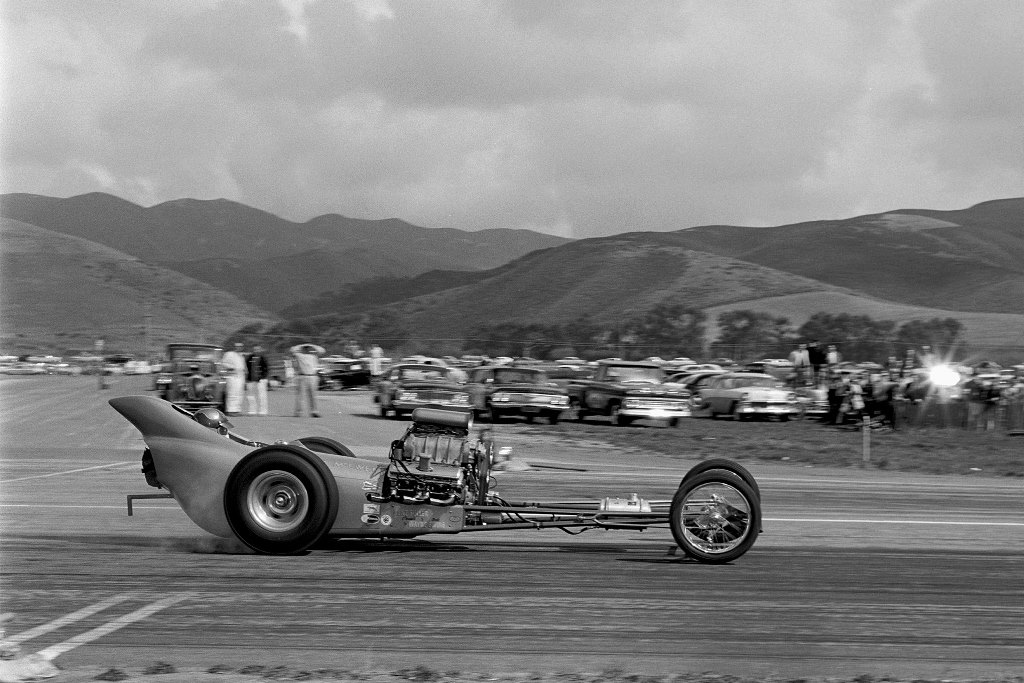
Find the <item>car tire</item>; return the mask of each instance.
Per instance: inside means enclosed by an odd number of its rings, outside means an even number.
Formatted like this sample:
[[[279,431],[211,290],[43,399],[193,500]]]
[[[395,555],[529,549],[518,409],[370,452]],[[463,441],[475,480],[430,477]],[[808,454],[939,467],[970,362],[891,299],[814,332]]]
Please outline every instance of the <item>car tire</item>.
[[[547,417],[549,424],[554,425],[558,424],[561,418],[561,414],[557,412],[552,412]]]
[[[698,463],[690,468],[684,476],[680,483],[684,482],[688,479],[708,471],[721,470],[730,472],[738,476],[752,488],[760,501],[761,495],[759,486],[751,473],[744,467],[735,461],[725,458],[709,458]]]
[[[314,452],[337,455],[347,457],[356,457],[354,453],[347,447],[341,443],[331,438],[318,436],[311,436],[309,437],[303,437],[297,440],[302,446]]]
[[[718,564],[730,562],[740,557],[752,547],[759,534],[761,523],[761,508],[759,499],[749,485],[736,474],[723,470],[706,471],[683,480],[670,505],[670,527],[674,538],[679,546],[688,556],[703,563]]]
[[[570,414],[575,421],[582,421],[586,417],[586,413],[583,408],[579,400],[575,398],[571,398],[569,408]]]
[[[274,445],[255,450],[236,465],[228,477],[224,492],[224,509],[230,528],[239,540],[258,553],[279,555],[303,552],[323,537],[334,523],[339,505],[339,494],[333,475],[321,459],[304,448],[288,445]]]
[[[617,403],[610,406],[609,416],[613,425],[620,426],[628,426],[632,423],[633,419],[630,417],[625,416],[621,414],[621,406]]]

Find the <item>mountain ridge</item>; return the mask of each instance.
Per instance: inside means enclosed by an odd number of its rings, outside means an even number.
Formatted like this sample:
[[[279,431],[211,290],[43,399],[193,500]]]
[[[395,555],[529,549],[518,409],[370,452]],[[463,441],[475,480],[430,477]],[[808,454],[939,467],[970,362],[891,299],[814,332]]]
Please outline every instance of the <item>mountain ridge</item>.
[[[65,200],[20,194],[0,196],[0,214],[32,214],[35,220],[63,227],[84,216],[76,232],[97,232],[109,241],[125,238],[138,250],[155,241],[154,255],[199,253],[195,260],[169,260],[117,250],[121,261],[135,260],[163,278],[173,276],[228,296],[249,324],[299,317],[365,313],[384,308],[397,314],[420,334],[449,338],[481,324],[507,322],[566,323],[583,315],[608,326],[618,324],[668,299],[715,313],[740,307],[769,311],[778,306],[794,318],[840,307],[907,317],[953,316],[966,320],[987,334],[1024,345],[1024,226],[1024,198],[994,200],[954,211],[903,209],[861,216],[771,227],[699,226],[666,232],[635,231],[611,236],[572,240],[501,228],[470,233],[446,228],[420,228],[401,220],[357,221],[345,240],[338,240],[341,215],[328,213],[299,225],[227,200],[171,200],[148,210],[108,194],[92,193]],[[5,319],[16,308],[54,307],[24,284],[39,275],[4,267],[5,291],[17,294],[3,309]],[[106,265],[60,261],[59,268],[80,270],[85,282]],[[202,249],[180,243],[192,235],[210,234]],[[188,224],[188,236],[153,228]],[[37,269],[45,267],[45,257],[36,254]],[[152,295],[140,289],[137,296],[152,301]],[[9,287],[9,275],[24,280]],[[238,227],[243,217],[257,224]],[[81,239],[43,226],[32,226]]]
[[[450,228],[423,228],[393,217],[381,220],[352,219],[336,214],[324,214],[299,224],[230,200],[176,199],[145,208],[106,193],[89,193],[63,199],[23,193],[0,194],[0,215],[40,227],[89,240],[181,272],[246,299],[263,309],[274,310],[357,280],[369,270],[379,274],[414,275],[436,269],[482,270],[498,266],[533,250],[570,241],[563,238],[530,231],[495,227],[471,233]],[[229,259],[238,267],[238,282],[203,262],[209,259]],[[302,254],[316,254],[322,265],[311,270]]]

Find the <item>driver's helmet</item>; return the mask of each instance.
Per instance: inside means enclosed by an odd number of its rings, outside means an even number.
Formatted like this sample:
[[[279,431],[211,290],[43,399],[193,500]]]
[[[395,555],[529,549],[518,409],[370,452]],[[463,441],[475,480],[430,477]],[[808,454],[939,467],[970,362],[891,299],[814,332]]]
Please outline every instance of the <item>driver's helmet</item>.
[[[217,408],[207,407],[199,410],[194,413],[194,419],[202,425],[206,427],[220,431],[233,428],[233,425],[225,414]]]

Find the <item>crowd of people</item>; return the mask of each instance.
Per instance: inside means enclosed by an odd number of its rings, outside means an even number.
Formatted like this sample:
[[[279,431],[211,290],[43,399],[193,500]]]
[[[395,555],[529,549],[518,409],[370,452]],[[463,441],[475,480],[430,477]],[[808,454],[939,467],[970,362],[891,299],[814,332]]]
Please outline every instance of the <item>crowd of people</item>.
[[[247,353],[242,342],[236,342],[231,350],[225,352],[221,360],[225,381],[225,412],[230,416],[242,415],[244,407],[250,416],[269,416],[269,403],[268,396],[270,377],[270,364],[261,345],[254,345]],[[319,379],[320,356],[325,353],[325,348],[314,344],[306,343],[290,347],[291,358],[285,361],[285,384],[295,389],[295,405],[294,416],[299,417],[306,413],[311,417],[318,418],[317,395]]]
[[[874,428],[898,429],[899,404],[919,405],[928,401],[947,401],[955,399],[966,407],[964,426],[979,429],[994,429],[998,407],[1011,400],[1024,398],[1024,372],[1018,371],[1013,375],[997,375],[987,371],[999,368],[987,363],[974,367],[948,368],[926,345],[920,352],[909,348],[902,359],[892,355],[885,365],[844,363],[842,356],[834,344],[823,349],[815,342],[798,345],[788,356],[794,368],[791,381],[795,388],[812,387],[826,393],[828,409],[819,420],[828,425],[860,427],[866,422]],[[946,377],[936,376],[938,371],[947,373]]]

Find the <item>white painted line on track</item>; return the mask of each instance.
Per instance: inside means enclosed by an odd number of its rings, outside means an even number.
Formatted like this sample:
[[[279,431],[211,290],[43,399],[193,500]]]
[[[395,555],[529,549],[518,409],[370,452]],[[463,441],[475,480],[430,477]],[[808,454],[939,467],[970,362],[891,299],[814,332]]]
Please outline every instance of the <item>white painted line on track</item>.
[[[9,636],[5,639],[15,643],[21,643],[40,636],[81,620],[115,605],[138,596],[132,593],[124,593],[109,598],[71,613],[63,617],[15,635]]]
[[[856,518],[840,519],[790,518],[764,518],[764,522],[816,523],[855,524],[904,524],[950,526],[993,526],[1024,527],[1024,522],[1004,522],[982,521],[977,522],[965,521],[913,520],[897,519],[862,519]]]
[[[789,484],[828,485],[882,487],[955,488],[959,490],[1006,490],[1019,491],[1024,489],[1024,484],[1013,482],[1007,483],[994,478],[987,481],[966,481],[962,479],[954,480],[947,475],[922,475],[934,479],[918,480],[897,478],[885,479],[851,479],[824,475],[819,477],[793,477],[756,475],[755,479],[760,483],[767,482]],[[665,472],[682,476],[687,469],[660,466],[628,465],[580,463],[566,463],[529,458],[524,461],[547,473],[573,476],[579,478],[599,478],[624,471],[639,477],[646,473],[656,473]],[[491,472],[497,476],[505,473],[503,471]],[[946,476],[943,481],[938,478]]]
[[[175,594],[146,606],[84,633],[39,651],[38,655],[46,659],[51,660],[68,651],[102,637],[162,610],[195,595],[192,591]]]
[[[127,505],[88,505],[46,504],[23,504],[10,503],[6,504],[0,504],[0,509],[9,508],[52,509],[78,509],[101,510],[125,510]],[[170,509],[181,510],[178,506],[171,506],[139,505],[135,504],[132,509],[146,509],[165,510]]]
[[[137,463],[134,461],[123,461],[121,462],[111,463],[89,467],[37,475],[8,479],[0,480],[0,484],[6,484],[23,481],[39,479],[60,476],[99,469],[103,469],[113,467],[132,465]]]

